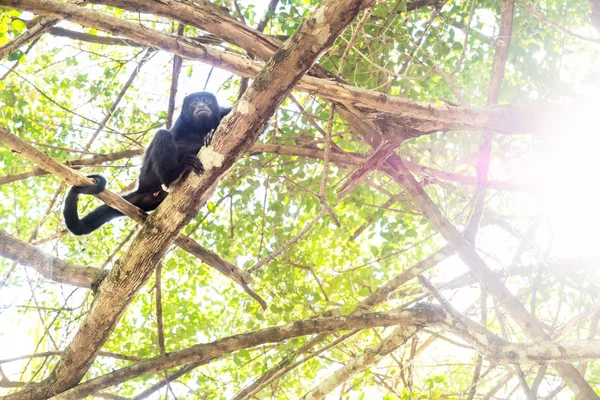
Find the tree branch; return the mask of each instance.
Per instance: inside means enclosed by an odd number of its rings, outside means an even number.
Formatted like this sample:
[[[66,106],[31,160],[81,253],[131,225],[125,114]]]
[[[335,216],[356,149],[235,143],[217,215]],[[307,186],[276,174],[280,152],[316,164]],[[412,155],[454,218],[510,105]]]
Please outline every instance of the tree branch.
[[[142,149],[133,149],[112,153],[95,155],[95,156],[85,159],[81,159],[71,160],[64,163],[65,166],[68,166],[74,169],[79,169],[84,166],[95,166],[104,163],[104,162],[115,161],[142,155],[145,151]],[[48,175],[49,172],[41,168],[33,168],[35,169],[16,174],[0,177],[0,185],[10,183],[21,180],[26,179],[30,177]]]
[[[305,395],[301,399],[312,400],[318,400],[322,399],[340,385],[356,374],[379,362],[386,356],[401,346],[419,330],[414,326],[401,326],[395,328],[391,334],[382,342],[379,345],[367,348],[358,356],[333,373]]]
[[[16,261],[35,270],[43,276],[48,279],[56,282],[90,289],[97,281],[105,276],[107,272],[101,269],[71,264],[48,254],[28,243],[22,241],[10,235],[4,231],[0,229],[0,256]]]
[[[254,347],[262,344],[277,342],[291,338],[319,333],[397,325],[412,326],[420,326],[440,323],[445,315],[439,307],[431,307],[423,308],[417,307],[413,309],[383,313],[369,313],[350,316],[340,316],[324,318],[318,318],[296,321],[290,324],[278,327],[273,327],[236,335],[221,339],[211,343],[196,345],[186,349],[150,359],[85,382],[74,388],[55,397],[56,400],[79,399],[83,398],[87,395],[147,374],[190,363],[197,363],[239,350]]]

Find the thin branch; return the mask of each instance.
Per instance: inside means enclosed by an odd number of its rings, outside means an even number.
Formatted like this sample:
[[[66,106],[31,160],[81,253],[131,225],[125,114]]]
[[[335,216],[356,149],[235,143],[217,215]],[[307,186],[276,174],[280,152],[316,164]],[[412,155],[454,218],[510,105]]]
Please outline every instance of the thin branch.
[[[153,49],[148,49],[136,67],[131,73],[126,82],[113,102],[102,120],[82,150],[87,152],[91,147],[93,143],[100,133],[106,126],[108,122],[112,117],[118,106],[135,79],[143,66],[150,58],[150,56],[156,51]]]
[[[167,113],[166,124],[166,129],[170,129],[172,125],[175,106],[176,97],[180,73],[182,65],[182,58],[177,55],[173,55],[173,66],[171,80],[171,85],[169,97],[169,101]],[[185,25],[178,23],[177,34],[179,36],[183,36]]]
[[[155,274],[156,308],[157,331],[158,335],[158,342],[160,354],[163,355],[166,353],[165,346],[164,330],[163,321],[162,296],[162,263],[158,263]]]
[[[503,0],[502,5],[501,17],[499,34],[496,43],[491,78],[488,90],[487,105],[490,106],[498,103],[501,91],[502,84],[512,36],[514,13],[514,0]],[[477,231],[484,211],[489,168],[493,136],[491,131],[484,132],[479,151],[476,168],[477,176],[477,185],[472,212],[464,233],[466,240],[475,245]]]
[[[538,13],[532,9],[525,6],[521,4],[517,3],[517,7],[521,8],[538,20],[546,23],[552,27],[574,38],[594,43],[600,43],[600,38],[592,38],[581,35],[571,31],[565,28],[557,23],[550,20],[544,16]],[[595,4],[591,2],[597,0],[590,0],[590,4]],[[594,15],[592,12],[592,16]]]
[[[54,356],[60,356],[64,353],[61,351],[48,351],[46,352],[36,353],[5,359],[0,359],[0,364],[8,363],[21,360],[33,358],[44,358]],[[142,357],[127,355],[112,352],[100,351],[97,356],[112,358],[127,361],[138,362],[145,359]]]
[[[270,14],[274,13],[277,6],[279,2],[279,0],[270,0],[269,4],[264,14],[256,28],[257,32],[263,32],[267,25],[270,19]]]

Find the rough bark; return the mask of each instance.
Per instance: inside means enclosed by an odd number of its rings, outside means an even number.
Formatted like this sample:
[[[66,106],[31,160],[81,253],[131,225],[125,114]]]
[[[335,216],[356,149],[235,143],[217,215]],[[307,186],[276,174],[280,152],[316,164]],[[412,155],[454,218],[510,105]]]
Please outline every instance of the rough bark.
[[[547,363],[567,365],[561,363],[569,363],[581,361],[594,361],[600,359],[600,340],[596,339],[584,339],[580,340],[570,340],[557,342],[549,341],[545,341],[534,343],[507,344],[498,349],[499,351],[489,357],[492,361],[514,364],[543,364]],[[584,398],[583,394],[579,394],[577,398]]]
[[[16,261],[25,266],[31,267],[47,279],[60,283],[86,288],[90,289],[99,278],[104,277],[107,271],[92,267],[88,267],[72,264],[47,254],[39,249],[10,235],[4,231],[0,229],[0,256],[6,258]]]
[[[54,26],[47,29],[47,33],[56,36],[69,38],[75,40],[91,43],[94,43],[106,45],[140,47],[140,44],[130,40],[114,37],[94,35],[87,33],[70,30],[63,28]]]
[[[199,0],[194,3],[187,3],[174,0],[149,1],[139,0],[97,0],[96,3],[120,8],[129,11],[147,13],[162,16],[211,33],[221,38],[227,38],[227,41],[255,55],[264,60],[268,60],[280,47],[282,43],[276,39],[263,34],[259,30],[254,29],[222,12],[219,7],[206,0]]]
[[[312,65],[320,54],[332,45],[335,39],[352,20],[362,8],[372,5],[375,1],[343,0],[330,0],[321,4],[312,15],[304,20],[294,35],[275,54],[236,105],[233,112],[221,122],[210,147],[201,149],[200,157],[206,170],[201,176],[192,175],[171,193],[156,211],[146,219],[145,223],[122,260],[101,283],[93,305],[63,356],[49,377],[40,384],[29,387],[7,398],[38,399],[54,396],[76,385],[86,373],[98,352],[113,330],[120,317],[152,272],[180,231],[210,196],[218,184],[220,179],[240,156],[252,146],[276,109],[300,78]],[[67,5],[53,1],[33,2],[27,0],[19,5],[11,4],[19,8],[26,3],[34,7],[44,4],[55,10],[59,8],[69,14],[72,10],[65,10]]]
[[[414,326],[398,326],[393,331],[383,342],[376,346],[365,349],[364,352],[328,377],[304,396],[303,399],[310,400],[318,400],[322,399],[340,385],[355,375],[376,364],[382,359],[405,343],[411,337],[419,330]]]

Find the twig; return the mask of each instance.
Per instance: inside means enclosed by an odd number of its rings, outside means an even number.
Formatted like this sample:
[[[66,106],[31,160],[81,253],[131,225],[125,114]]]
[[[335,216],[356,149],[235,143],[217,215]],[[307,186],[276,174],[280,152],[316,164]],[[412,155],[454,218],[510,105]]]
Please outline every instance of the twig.
[[[572,37],[586,41],[594,43],[600,43],[600,39],[596,38],[592,38],[581,35],[571,31],[556,23],[550,20],[546,17],[538,13],[532,9],[516,2],[516,6],[524,10],[538,20],[546,23],[556,29]]]
[[[182,65],[182,57],[175,55],[173,57],[173,65],[171,81],[171,85],[169,99],[166,122],[166,128],[170,129],[172,125],[175,106],[176,96],[178,87],[179,77]],[[185,25],[180,23],[179,22],[177,30],[177,36],[183,36]]]

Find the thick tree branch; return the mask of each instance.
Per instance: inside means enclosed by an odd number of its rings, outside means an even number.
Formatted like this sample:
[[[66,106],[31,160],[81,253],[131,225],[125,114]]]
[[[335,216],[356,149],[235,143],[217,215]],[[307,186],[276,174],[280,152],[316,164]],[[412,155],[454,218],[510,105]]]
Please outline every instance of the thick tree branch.
[[[149,1],[139,0],[98,0],[97,2],[102,4],[116,7],[130,11],[146,13],[162,16],[211,33],[218,37],[225,39],[229,42],[264,60],[268,60],[281,45],[281,41],[263,34],[258,30],[250,27],[225,13],[217,6],[206,0],[200,0],[193,3],[187,3],[174,0]]]
[[[357,357],[346,364],[324,380],[301,398],[308,400],[321,400],[336,388],[356,374],[379,362],[386,356],[401,346],[419,330],[414,326],[401,326],[395,328],[391,334],[379,345],[367,348],[364,352]]]
[[[12,236],[0,229],[0,256],[6,258],[16,261],[25,266],[31,267],[47,279],[60,283],[87,288],[90,289],[98,280],[106,275],[107,271],[98,268],[81,266],[69,263],[52,256],[35,247]]]

